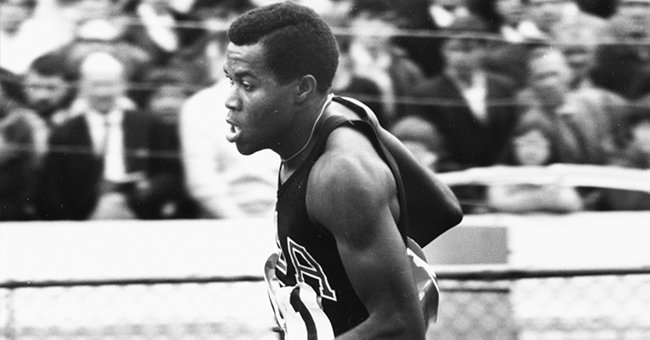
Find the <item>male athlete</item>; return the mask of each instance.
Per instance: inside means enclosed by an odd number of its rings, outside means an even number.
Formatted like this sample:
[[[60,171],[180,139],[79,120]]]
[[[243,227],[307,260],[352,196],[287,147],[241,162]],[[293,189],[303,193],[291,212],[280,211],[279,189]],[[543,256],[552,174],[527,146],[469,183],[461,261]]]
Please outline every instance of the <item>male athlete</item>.
[[[335,38],[326,23],[310,8],[287,2],[258,8],[244,14],[231,24],[228,32],[229,40],[224,71],[233,84],[225,105],[229,110],[226,120],[231,126],[226,138],[236,145],[240,153],[247,155],[269,148],[282,158],[276,211],[278,240],[281,250],[272,269],[282,288],[273,291],[272,304],[287,339],[385,339],[424,339],[426,322],[409,256],[404,224],[403,193],[398,193],[401,181],[377,137],[377,131],[384,134],[370,111],[369,124],[363,124],[358,110],[363,104],[329,94],[330,86],[337,67],[338,53]],[[428,203],[448,229],[463,218],[457,202],[447,187],[438,186],[437,201]]]

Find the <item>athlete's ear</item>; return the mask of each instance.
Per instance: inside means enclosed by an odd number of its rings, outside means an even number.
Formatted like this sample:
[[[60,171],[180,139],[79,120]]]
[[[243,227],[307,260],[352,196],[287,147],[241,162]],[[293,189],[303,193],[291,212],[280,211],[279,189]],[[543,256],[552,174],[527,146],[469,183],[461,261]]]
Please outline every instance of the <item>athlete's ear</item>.
[[[317,81],[314,76],[310,75],[305,75],[299,79],[296,88],[296,102],[302,102],[308,99],[317,89]]]

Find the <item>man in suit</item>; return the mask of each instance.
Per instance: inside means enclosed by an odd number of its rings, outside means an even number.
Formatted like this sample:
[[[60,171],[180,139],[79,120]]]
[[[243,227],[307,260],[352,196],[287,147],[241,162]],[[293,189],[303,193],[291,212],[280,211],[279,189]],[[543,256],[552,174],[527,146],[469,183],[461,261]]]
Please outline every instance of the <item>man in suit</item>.
[[[481,19],[473,16],[459,17],[447,29],[447,37],[442,44],[442,53],[446,63],[440,75],[424,82],[415,88],[414,93],[417,103],[412,112],[419,115],[439,130],[447,146],[448,158],[444,167],[446,171],[493,165],[504,148],[517,121],[517,116],[513,101],[516,86],[508,79],[487,71],[482,62],[488,49],[487,26]],[[480,207],[473,203],[484,199],[484,188],[477,186],[461,186],[452,188],[459,199],[464,212],[469,213],[481,212]]]
[[[449,149],[450,160],[460,169],[476,166],[488,166],[494,164],[496,158],[503,148],[516,122],[516,110],[512,104],[515,93],[515,87],[509,80],[490,73],[483,68],[481,60],[486,53],[487,43],[482,39],[487,31],[487,26],[478,18],[470,16],[457,19],[448,29],[449,37],[444,41],[442,49],[446,64],[442,74],[426,81],[415,88],[414,95],[419,104],[412,109],[412,113],[420,114],[429,123],[435,125],[442,134]]]
[[[33,110],[47,123],[48,127],[52,127],[61,123],[69,117],[70,113],[69,107],[74,96],[70,77],[61,66],[64,60],[61,56],[55,53],[48,53],[37,58],[33,61],[27,70],[23,78],[22,83],[26,105]]]
[[[95,52],[86,57],[80,67],[79,92],[80,100],[86,104],[82,113],[70,119],[52,131],[49,141],[49,151],[45,161],[39,206],[43,218],[80,220],[91,219],[119,219],[141,217],[151,217],[156,209],[147,198],[156,179],[149,176],[151,164],[159,154],[152,148],[155,125],[154,118],[143,113],[125,109],[119,104],[126,90],[125,66],[112,55],[102,52]]]
[[[522,109],[522,118],[534,117],[546,122],[552,126],[555,141],[558,146],[557,161],[564,163],[603,164],[612,156],[619,153],[621,130],[627,109],[625,100],[610,93],[597,88],[571,88],[571,69],[562,51],[557,48],[549,46],[536,48],[530,55],[528,75],[528,86],[517,95]]]

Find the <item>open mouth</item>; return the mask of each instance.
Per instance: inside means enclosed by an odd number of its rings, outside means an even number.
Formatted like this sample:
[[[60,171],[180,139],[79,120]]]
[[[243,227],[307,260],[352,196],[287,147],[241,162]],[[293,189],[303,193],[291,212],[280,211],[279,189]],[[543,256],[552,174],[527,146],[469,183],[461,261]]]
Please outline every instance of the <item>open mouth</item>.
[[[228,121],[229,127],[228,131],[227,129],[226,138],[227,140],[232,143],[237,141],[241,133],[241,128],[238,126]]]

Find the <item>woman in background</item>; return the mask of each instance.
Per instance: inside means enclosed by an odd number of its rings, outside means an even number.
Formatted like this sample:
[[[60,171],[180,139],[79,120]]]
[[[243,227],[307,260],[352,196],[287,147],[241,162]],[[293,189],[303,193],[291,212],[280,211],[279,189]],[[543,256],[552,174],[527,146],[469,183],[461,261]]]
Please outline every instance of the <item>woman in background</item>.
[[[487,188],[487,205],[498,211],[513,213],[550,212],[565,213],[579,211],[584,209],[583,201],[577,190],[573,187],[562,185],[560,178],[556,181],[551,183],[536,184],[493,184]],[[505,154],[503,164],[509,166],[544,167],[556,162],[557,149],[552,138],[551,127],[542,120],[534,119],[525,119],[518,124]]]

